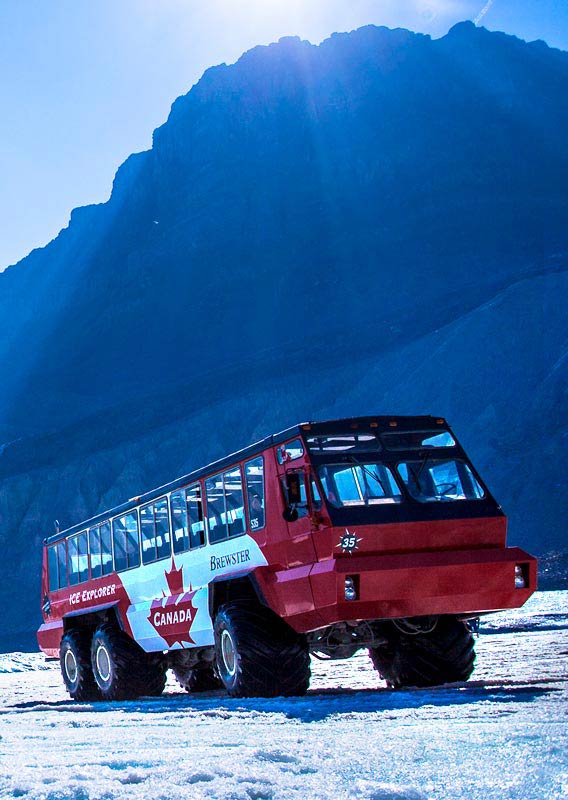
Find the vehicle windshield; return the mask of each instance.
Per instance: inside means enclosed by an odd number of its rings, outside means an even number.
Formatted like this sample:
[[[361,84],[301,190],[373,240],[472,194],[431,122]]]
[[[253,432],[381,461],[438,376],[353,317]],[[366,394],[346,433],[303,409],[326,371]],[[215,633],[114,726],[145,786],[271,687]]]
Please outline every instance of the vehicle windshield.
[[[331,464],[322,466],[317,470],[326,498],[331,505],[338,508],[350,506],[361,506],[391,503],[400,503],[402,499],[401,492],[390,469],[381,463],[360,463],[355,461],[351,464]]]
[[[464,461],[452,459],[436,459],[427,457],[423,460],[409,461],[398,464],[397,470],[411,496],[420,502],[448,502],[464,500],[475,500],[483,498],[484,492],[469,466]]]

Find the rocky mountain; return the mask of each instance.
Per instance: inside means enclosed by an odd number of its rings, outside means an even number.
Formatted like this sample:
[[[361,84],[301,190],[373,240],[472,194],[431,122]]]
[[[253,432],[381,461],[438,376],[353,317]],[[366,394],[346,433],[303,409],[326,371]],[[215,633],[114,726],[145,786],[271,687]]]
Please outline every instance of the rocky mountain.
[[[567,404],[568,174],[568,54],[462,22],[441,39],[369,26],[348,34],[336,34],[317,47],[293,37],[247,52],[235,65],[214,67],[173,106],[167,122],[155,132],[152,150],[131,156],[118,171],[109,202],[73,211],[69,225],[51,243],[0,274],[0,537],[2,548],[0,600],[13,608],[15,590],[22,594],[15,613],[0,622],[7,649],[27,640],[38,619],[40,542],[57,518],[66,526],[300,419],[369,413],[432,413],[447,416],[510,517],[510,539],[536,552],[566,549],[564,464],[568,434]]]

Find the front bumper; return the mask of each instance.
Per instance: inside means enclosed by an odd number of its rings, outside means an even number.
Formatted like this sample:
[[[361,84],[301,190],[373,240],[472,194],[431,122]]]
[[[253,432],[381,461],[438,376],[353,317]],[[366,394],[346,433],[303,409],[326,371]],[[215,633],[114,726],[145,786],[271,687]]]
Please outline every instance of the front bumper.
[[[467,551],[422,552],[402,555],[366,556],[347,556],[318,563],[310,567],[275,573],[270,593],[274,597],[275,609],[297,631],[306,632],[342,621],[383,619],[444,614],[470,616],[522,606],[537,588],[537,560],[519,548],[493,548]],[[351,577],[357,590],[357,600],[345,600],[345,577]],[[524,588],[515,588],[515,566],[521,564],[527,582]]]

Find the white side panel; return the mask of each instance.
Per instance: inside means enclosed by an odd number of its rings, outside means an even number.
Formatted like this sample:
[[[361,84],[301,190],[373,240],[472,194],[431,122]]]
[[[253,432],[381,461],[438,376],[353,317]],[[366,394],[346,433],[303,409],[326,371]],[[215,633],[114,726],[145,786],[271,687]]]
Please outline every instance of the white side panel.
[[[248,534],[209,545],[147,565],[121,572],[120,577],[131,603],[127,614],[134,638],[146,651],[150,652],[199,646],[213,645],[213,628],[208,607],[208,587],[210,582],[220,577],[244,575],[259,566],[267,565],[267,561],[255,540]]]

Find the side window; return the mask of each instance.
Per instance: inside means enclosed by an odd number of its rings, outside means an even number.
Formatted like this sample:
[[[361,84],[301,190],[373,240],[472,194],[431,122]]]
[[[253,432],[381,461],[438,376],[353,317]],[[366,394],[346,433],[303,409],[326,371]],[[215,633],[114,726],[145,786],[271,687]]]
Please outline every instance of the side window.
[[[283,464],[300,458],[304,453],[304,449],[302,441],[300,439],[296,439],[286,444],[279,446],[277,449],[277,459],[279,464]]]
[[[207,511],[209,534],[209,541],[212,543],[244,533],[245,529],[244,512],[244,497],[240,467],[235,467],[206,481],[207,501]]]
[[[264,462],[262,456],[249,461],[245,465],[245,477],[249,516],[249,526],[251,531],[258,530],[264,527],[265,523],[265,503],[264,480]]]
[[[94,528],[90,529],[88,534],[89,538],[90,565],[91,573],[91,578],[97,578],[101,577],[102,573],[101,544],[100,531],[99,526]]]
[[[313,476],[311,478],[311,484],[312,498],[314,511],[320,510],[322,506],[322,502],[320,493],[317,485]]]
[[[105,522],[100,527],[101,552],[102,570],[102,574],[105,575],[112,573],[113,569],[113,561],[110,522]]]
[[[301,502],[298,504],[297,509],[299,517],[304,517],[308,515],[307,499],[306,486],[306,476],[302,470],[299,474],[300,480]]]
[[[49,591],[54,591],[58,589],[58,566],[56,545],[48,547],[47,553],[48,557],[48,567],[49,587]]]
[[[180,490],[170,495],[170,502],[172,514],[173,528],[173,550],[175,554],[183,553],[189,549],[188,521],[185,494],[185,490]]]
[[[85,581],[88,579],[88,561],[87,532],[85,531],[68,539],[69,569],[69,584],[73,586]]]
[[[142,557],[143,563],[146,564],[156,560],[156,544],[155,535],[154,512],[154,506],[151,504],[140,508],[140,529],[141,535]]]
[[[54,591],[67,586],[66,559],[66,546],[65,542],[60,542],[48,548],[48,564],[49,590]]]
[[[116,572],[140,565],[140,561],[139,538],[137,512],[135,511],[112,520],[113,536],[114,561]]]
[[[69,585],[72,586],[76,585],[79,581],[78,551],[78,537],[71,537],[68,541],[69,576]]]
[[[286,506],[293,506],[297,514],[293,521],[308,515],[308,511],[306,489],[306,477],[303,470],[293,470],[290,474],[295,475],[297,480],[297,487],[299,502],[292,502],[288,490],[286,477],[281,477],[281,487],[284,500]]]
[[[170,496],[174,529],[173,540],[174,553],[181,553],[205,545],[205,524],[201,484],[197,483],[184,490],[177,491]]]
[[[159,499],[155,504],[156,547],[156,555],[158,560],[166,557],[171,554],[170,525],[167,498]]]
[[[226,515],[223,484],[223,475],[219,474],[206,480],[205,484],[206,488],[207,510],[209,537],[210,544],[228,538],[228,530],[226,520]]]
[[[205,527],[203,506],[201,489],[201,485],[198,483],[186,489],[187,508],[189,517],[189,528],[190,532],[189,541],[189,545],[192,549],[201,546],[205,544]]]
[[[231,537],[240,535],[245,532],[244,505],[244,498],[241,471],[238,466],[224,473],[224,484],[226,508],[226,518],[228,526],[228,535]]]
[[[58,588],[66,588],[68,583],[67,576],[67,565],[66,542],[62,542],[56,545],[57,550],[58,570]]]
[[[143,563],[147,564],[168,556],[170,552],[170,529],[167,499],[163,498],[140,509],[140,519],[142,554]]]

